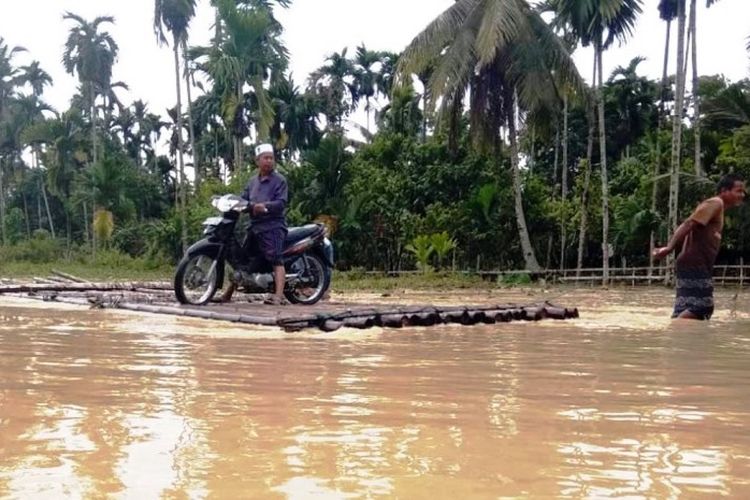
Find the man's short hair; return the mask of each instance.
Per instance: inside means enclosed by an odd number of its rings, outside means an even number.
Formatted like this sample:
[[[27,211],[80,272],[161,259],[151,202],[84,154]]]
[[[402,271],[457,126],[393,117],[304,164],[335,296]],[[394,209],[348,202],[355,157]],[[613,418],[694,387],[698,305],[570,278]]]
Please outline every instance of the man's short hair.
[[[717,192],[721,193],[724,191],[730,190],[734,188],[735,183],[740,182],[740,183],[744,182],[744,178],[737,174],[728,174],[723,176],[717,184]]]

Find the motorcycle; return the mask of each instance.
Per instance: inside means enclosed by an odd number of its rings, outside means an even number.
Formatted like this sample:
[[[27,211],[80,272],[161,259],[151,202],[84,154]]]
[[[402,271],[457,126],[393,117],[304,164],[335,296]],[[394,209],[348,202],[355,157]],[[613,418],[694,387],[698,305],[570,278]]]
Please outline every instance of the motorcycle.
[[[210,301],[218,290],[223,288],[227,263],[232,270],[230,280],[234,289],[248,293],[271,293],[274,289],[274,278],[272,266],[268,263],[250,237],[245,237],[241,243],[235,232],[241,213],[247,211],[250,202],[236,195],[213,196],[211,203],[223,215],[207,218],[203,223],[203,238],[189,247],[177,267],[174,282],[176,299],[182,304],[203,305]],[[290,227],[284,243],[282,258],[286,273],[284,295],[290,303],[310,305],[318,302],[330,287],[333,264],[333,247],[323,224],[309,224],[299,227]]]

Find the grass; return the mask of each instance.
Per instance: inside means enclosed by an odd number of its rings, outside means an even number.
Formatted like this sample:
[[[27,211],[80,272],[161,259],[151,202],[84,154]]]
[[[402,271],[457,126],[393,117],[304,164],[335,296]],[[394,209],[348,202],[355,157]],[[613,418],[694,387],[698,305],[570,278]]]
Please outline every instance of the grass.
[[[109,252],[98,255],[98,259],[76,259],[37,263],[25,261],[0,261],[0,278],[11,279],[31,279],[35,277],[43,278],[52,275],[53,269],[92,281],[170,281],[174,273],[174,266],[168,262],[158,263],[131,258],[120,254]],[[353,271],[335,271],[332,280],[332,292],[360,291],[387,292],[401,289],[420,290],[485,290],[510,285],[484,279],[475,275],[435,272],[406,274],[395,276],[351,270]]]
[[[174,270],[170,267],[166,267],[154,269],[138,268],[133,266],[121,267],[115,267],[105,264],[72,262],[68,261],[59,261],[51,263],[8,262],[0,263],[0,278],[23,279],[30,279],[34,277],[44,278],[52,275],[52,270],[60,271],[91,281],[103,282],[110,281],[160,281],[171,280]]]

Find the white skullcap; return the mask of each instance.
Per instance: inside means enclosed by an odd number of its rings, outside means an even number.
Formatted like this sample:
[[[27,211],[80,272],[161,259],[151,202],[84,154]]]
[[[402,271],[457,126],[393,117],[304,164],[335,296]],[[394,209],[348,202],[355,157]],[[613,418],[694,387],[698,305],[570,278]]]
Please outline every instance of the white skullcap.
[[[272,145],[267,143],[264,143],[257,146],[256,145],[255,152],[255,156],[257,157],[265,153],[273,153],[274,151]]]

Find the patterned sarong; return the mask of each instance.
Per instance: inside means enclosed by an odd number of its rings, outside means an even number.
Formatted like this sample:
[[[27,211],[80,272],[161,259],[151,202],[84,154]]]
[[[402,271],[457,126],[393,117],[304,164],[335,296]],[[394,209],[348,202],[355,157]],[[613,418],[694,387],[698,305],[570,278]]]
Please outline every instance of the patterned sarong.
[[[683,311],[688,310],[700,319],[707,320],[713,315],[714,307],[712,273],[702,269],[684,269],[676,268],[676,298],[672,318],[678,317]]]

